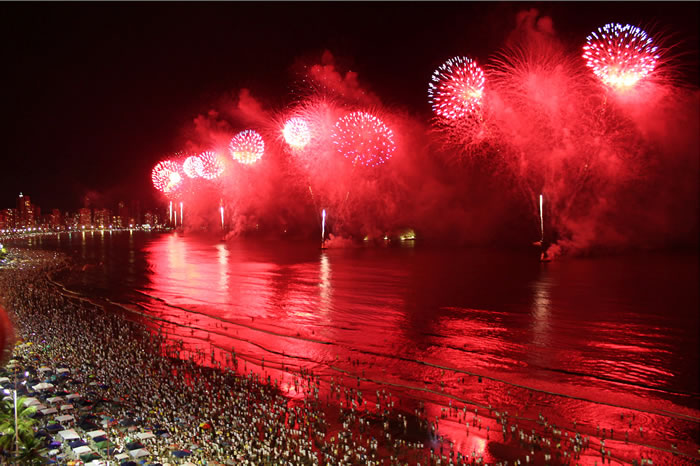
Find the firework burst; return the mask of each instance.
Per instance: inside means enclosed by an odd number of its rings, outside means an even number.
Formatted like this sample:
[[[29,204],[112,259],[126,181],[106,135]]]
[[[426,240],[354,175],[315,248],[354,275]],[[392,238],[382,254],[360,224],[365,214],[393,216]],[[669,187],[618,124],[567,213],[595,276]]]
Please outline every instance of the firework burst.
[[[429,100],[437,117],[451,120],[460,118],[479,110],[484,90],[484,74],[481,68],[472,60],[466,57],[455,57],[442,64],[433,74],[428,90]]]
[[[583,56],[587,65],[602,82],[609,86],[618,90],[624,90],[634,87],[637,82],[645,77],[655,69],[659,57],[657,53],[658,49],[646,32],[635,26],[615,24],[610,23],[587,36],[587,43],[583,48]]]
[[[331,137],[338,151],[355,164],[360,164],[367,167],[380,165],[390,159],[395,149],[393,132],[378,118],[366,112],[357,111],[340,118],[337,122],[333,133]]]
[[[252,130],[244,130],[233,137],[229,144],[229,150],[234,160],[244,164],[253,164],[263,156],[265,148],[264,140],[260,134]]]
[[[190,178],[195,178],[199,176],[198,173],[203,170],[202,161],[197,155],[192,155],[187,157],[184,161],[183,166],[183,170],[186,175]]]
[[[170,160],[166,160],[158,163],[152,170],[152,180],[155,188],[164,193],[171,193],[177,190],[180,186],[182,181],[182,177],[180,173],[180,165]]]
[[[311,139],[311,133],[309,125],[303,118],[297,117],[292,117],[286,121],[285,125],[282,132],[285,140],[290,147],[300,150],[307,146]]]
[[[204,179],[211,180],[218,178],[223,173],[224,167],[217,154],[212,151],[205,151],[198,155],[198,158],[202,164],[195,164],[195,168],[198,175]]]

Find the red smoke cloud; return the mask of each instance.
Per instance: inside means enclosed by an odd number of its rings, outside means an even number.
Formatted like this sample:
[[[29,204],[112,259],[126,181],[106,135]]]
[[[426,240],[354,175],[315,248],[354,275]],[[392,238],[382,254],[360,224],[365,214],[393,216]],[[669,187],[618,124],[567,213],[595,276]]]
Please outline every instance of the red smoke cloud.
[[[436,132],[427,121],[406,111],[384,106],[377,96],[364,87],[356,73],[342,69],[328,51],[316,62],[304,64],[303,85],[288,108],[268,108],[245,88],[224,97],[212,111],[194,118],[186,149],[216,149],[227,162],[223,178],[210,184],[196,179],[183,194],[187,228],[221,231],[219,209],[223,204],[228,237],[243,234],[318,237],[321,208],[328,211],[328,230],[337,237],[378,238],[410,226],[422,237],[476,244],[495,243],[528,244],[539,238],[538,194],[545,194],[545,237],[555,243],[551,252],[583,252],[601,248],[666,246],[673,243],[694,244],[698,228],[698,90],[679,89],[669,82],[650,81],[635,95],[619,96],[602,86],[584,65],[580,55],[557,39],[553,21],[530,9],[520,14],[503,50],[483,65],[486,77],[482,114]],[[369,168],[357,166],[337,152],[330,135],[339,117],[359,109],[379,117],[393,132],[397,149],[392,158],[381,166]],[[231,136],[244,129],[255,129],[265,138],[265,154],[258,162],[246,167],[232,160],[226,149]],[[302,149],[287,147],[281,133],[285,120],[292,116],[304,118],[313,130],[310,143]]]

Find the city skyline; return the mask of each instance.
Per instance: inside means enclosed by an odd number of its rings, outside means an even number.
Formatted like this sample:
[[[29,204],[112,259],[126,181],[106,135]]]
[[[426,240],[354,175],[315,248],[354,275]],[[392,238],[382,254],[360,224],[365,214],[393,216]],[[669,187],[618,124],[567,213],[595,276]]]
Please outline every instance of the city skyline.
[[[71,209],[65,209],[51,208],[43,209],[38,205],[31,202],[31,196],[20,192],[16,199],[15,207],[6,207],[0,208],[0,230],[7,230],[33,228],[39,227],[43,228],[62,229],[83,227],[110,228],[124,228],[143,224],[158,225],[165,221],[164,208],[143,208],[139,200],[133,200],[128,204],[124,201],[120,201],[112,208],[101,206],[91,207],[87,201],[82,207]]]

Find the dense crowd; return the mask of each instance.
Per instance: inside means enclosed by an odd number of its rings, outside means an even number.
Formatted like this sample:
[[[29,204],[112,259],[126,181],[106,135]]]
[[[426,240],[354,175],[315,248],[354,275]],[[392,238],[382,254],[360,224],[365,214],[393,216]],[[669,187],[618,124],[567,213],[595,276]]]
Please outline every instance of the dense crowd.
[[[485,451],[460,452],[441,431],[441,423],[449,421],[461,424],[465,436],[495,437],[511,449],[512,464],[543,463],[588,463],[593,459],[601,464],[619,460],[605,443],[605,435],[595,439],[575,431],[575,425],[568,430],[549,423],[543,416],[529,424],[509,417],[507,410],[450,405],[442,408],[439,416],[429,416],[422,402],[412,410],[401,407],[398,398],[382,387],[352,386],[349,378],[328,378],[300,368],[291,386],[270,375],[266,377],[241,367],[235,352],[226,358],[224,365],[202,366],[199,355],[186,351],[181,341],[167,338],[162,332],[59,291],[46,276],[71,264],[56,252],[23,251],[11,268],[0,269],[0,293],[22,340],[32,342],[33,363],[71,368],[71,381],[82,387],[89,385],[96,398],[104,400],[101,407],[115,422],[105,428],[120,449],[131,439],[129,432],[119,428],[119,420],[130,419],[138,430],[168,433],[155,438],[149,446],[155,462],[173,462],[172,451],[191,450],[188,460],[198,464],[483,464]],[[29,354],[16,354],[22,363],[28,363]]]

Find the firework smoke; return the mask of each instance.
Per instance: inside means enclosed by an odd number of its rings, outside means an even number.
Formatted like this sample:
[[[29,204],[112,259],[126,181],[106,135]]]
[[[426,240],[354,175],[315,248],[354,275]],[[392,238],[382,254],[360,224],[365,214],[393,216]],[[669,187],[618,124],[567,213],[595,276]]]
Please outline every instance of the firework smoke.
[[[362,84],[357,73],[342,69],[328,51],[315,63],[303,63],[303,87],[294,94],[294,101],[284,108],[271,109],[246,89],[224,96],[214,109],[195,118],[187,134],[186,148],[195,152],[226,153],[233,138],[246,128],[264,140],[261,151],[255,143],[244,151],[255,155],[254,170],[226,158],[210,177],[183,180],[196,188],[177,191],[189,208],[185,228],[221,231],[225,211],[227,236],[257,235],[317,237],[321,206],[332,213],[322,226],[327,245],[351,244],[348,239],[378,239],[411,226],[420,238],[446,239],[463,243],[530,244],[546,231],[546,240],[554,242],[549,255],[588,251],[603,247],[658,246],[687,241],[699,230],[697,217],[688,218],[687,212],[697,212],[698,160],[698,90],[680,89],[671,83],[645,78],[623,95],[602,82],[580,53],[586,37],[576,44],[564,44],[558,39],[553,21],[533,10],[520,13],[503,49],[479,63],[484,75],[478,103],[469,101],[457,117],[426,122],[423,118],[382,104],[381,100]],[[363,125],[348,125],[347,115],[370,115],[380,123],[367,145]]]

